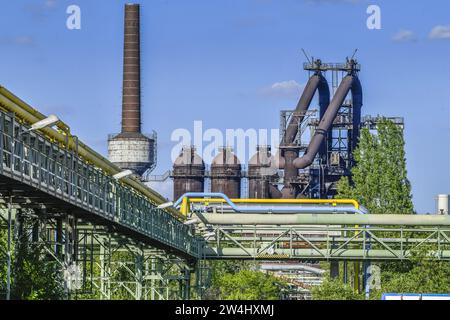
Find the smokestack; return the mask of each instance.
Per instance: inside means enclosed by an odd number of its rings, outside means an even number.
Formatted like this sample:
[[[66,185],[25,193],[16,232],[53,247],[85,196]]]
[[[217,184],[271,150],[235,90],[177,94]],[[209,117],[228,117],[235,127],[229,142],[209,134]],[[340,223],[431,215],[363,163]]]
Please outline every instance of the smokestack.
[[[108,137],[108,150],[109,160],[124,170],[132,170],[136,175],[141,176],[146,172],[150,172],[155,168],[157,159],[156,150],[156,131],[151,135],[146,135],[141,132],[141,128],[140,63],[140,6],[137,4],[125,4],[125,13],[124,44],[123,79],[122,123],[122,132],[119,134],[113,134]]]
[[[125,4],[125,11],[124,44],[123,83],[122,118],[122,133],[141,133],[141,120],[140,71],[140,8],[139,4]]]

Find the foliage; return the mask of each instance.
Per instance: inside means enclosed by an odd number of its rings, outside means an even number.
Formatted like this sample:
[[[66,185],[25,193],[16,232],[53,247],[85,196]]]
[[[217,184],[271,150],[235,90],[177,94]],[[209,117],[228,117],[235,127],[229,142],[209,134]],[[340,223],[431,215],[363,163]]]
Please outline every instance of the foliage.
[[[6,231],[0,227],[0,294],[3,294],[6,290],[6,275],[7,271],[6,258],[5,252],[6,254],[7,242]]]
[[[36,246],[29,246],[17,254],[13,274],[14,280],[12,288],[12,298],[20,300],[58,300],[64,298],[64,292],[62,274],[60,265],[54,261],[50,261],[44,254],[43,248]]]
[[[351,285],[345,284],[339,279],[331,279],[328,275],[324,280],[324,282],[319,286],[313,287],[311,291],[314,300],[360,300],[364,298],[361,294],[355,293]]]
[[[412,214],[414,210],[412,202],[411,188],[407,175],[403,133],[402,129],[389,120],[382,120],[377,127],[377,134],[373,134],[367,129],[362,129],[358,146],[353,155],[356,163],[352,170],[352,179],[343,178],[338,184],[338,198],[352,198],[357,200],[374,214]],[[433,289],[437,291],[448,289],[443,283],[449,279],[447,273],[448,264],[426,259],[424,254],[413,257],[412,261],[381,263],[381,279],[382,289],[371,296],[380,299],[381,292],[426,292]],[[341,279],[332,280],[328,278],[324,283],[313,291],[313,298],[318,299],[357,299],[361,296],[350,294],[351,288],[342,283]]]
[[[242,270],[234,274],[226,273],[219,278],[217,284],[220,290],[219,298],[225,300],[276,300],[281,298],[284,283],[273,276],[258,271]]]
[[[26,234],[19,240],[13,231],[13,238],[11,242],[11,298],[18,300],[55,300],[64,298],[64,292],[62,274],[60,265],[47,255],[43,247],[29,242]],[[2,228],[0,232],[0,291],[2,295],[0,299],[4,299],[6,290],[7,260],[5,254],[7,251],[7,235],[6,228]],[[29,222],[24,219],[22,227],[26,228]],[[18,225],[14,225],[13,230]]]
[[[211,286],[207,291],[205,298],[217,300],[275,300],[280,299],[284,291],[287,287],[286,283],[271,275],[260,272],[256,263],[243,261],[217,261],[212,264],[212,282]]]
[[[346,178],[342,179],[338,184],[338,198],[351,198],[355,199],[368,208],[371,213],[382,214],[386,213],[393,214],[410,214],[414,212],[412,201],[410,181],[407,178],[406,161],[404,147],[405,143],[403,137],[402,129],[389,120],[382,120],[378,125],[378,134],[374,135],[366,128],[362,129],[359,144],[353,155],[357,164],[352,170],[352,181]]]
[[[431,251],[421,250],[423,251],[413,252],[413,256],[409,262],[390,265],[384,264],[382,267],[382,276],[381,280],[382,288],[379,292],[374,292],[372,298],[379,299],[382,292],[407,293],[450,293],[450,261],[438,261],[433,255]]]

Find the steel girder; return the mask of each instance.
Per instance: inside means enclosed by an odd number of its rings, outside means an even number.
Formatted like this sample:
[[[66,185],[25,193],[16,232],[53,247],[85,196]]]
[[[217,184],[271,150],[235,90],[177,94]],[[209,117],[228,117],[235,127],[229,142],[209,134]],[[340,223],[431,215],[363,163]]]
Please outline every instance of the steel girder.
[[[208,225],[207,244],[203,252],[204,259],[233,259],[288,260],[326,261],[341,260],[408,260],[418,250],[424,249],[430,251],[430,256],[439,260],[450,260],[450,227],[433,226],[425,227],[398,226],[394,227],[366,226],[341,226],[335,225],[299,226],[237,226],[216,226]]]
[[[114,299],[139,300],[192,299],[201,297],[201,290],[205,288],[202,278],[197,276],[201,270],[201,263],[181,257],[171,252],[155,248],[119,233],[117,229],[93,224],[66,213],[50,214],[44,210],[34,210],[13,208],[12,213],[12,231],[14,235],[13,251],[21,245],[41,248],[41,255],[50,263],[56,263],[61,273],[65,295],[64,299]],[[8,215],[8,210],[0,210],[1,222]],[[25,227],[22,222],[25,218],[32,222]],[[1,275],[2,280],[4,275],[2,270]],[[2,298],[7,297],[2,293]],[[2,226],[7,227],[3,222]]]
[[[159,248],[171,250],[181,256],[194,260],[199,257],[202,243],[191,232],[191,228],[163,210],[158,209],[152,202],[140,193],[116,180],[91,164],[84,161],[74,151],[68,150],[46,137],[35,132],[26,132],[26,127],[17,122],[13,114],[0,113],[0,192],[3,196],[7,194],[12,194],[23,207],[45,207],[50,211],[58,211],[73,212],[89,221],[100,222],[105,225],[113,225],[120,229],[122,233],[131,237]]]

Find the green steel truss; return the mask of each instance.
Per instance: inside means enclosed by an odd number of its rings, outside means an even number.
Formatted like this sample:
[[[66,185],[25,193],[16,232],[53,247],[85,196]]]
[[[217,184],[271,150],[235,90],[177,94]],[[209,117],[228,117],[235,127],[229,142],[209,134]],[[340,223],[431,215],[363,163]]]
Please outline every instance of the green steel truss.
[[[203,252],[203,259],[236,259],[269,260],[305,260],[314,261],[353,260],[357,261],[366,260],[408,260],[416,250],[426,249],[431,252],[434,258],[441,260],[450,260],[450,226],[396,226],[390,227],[365,225],[357,226],[329,225],[281,226],[233,225],[229,226],[223,225],[210,226],[206,236],[208,243]],[[387,221],[390,216],[386,216]]]
[[[66,299],[87,299],[112,300],[116,299],[135,300],[155,300],[200,299],[207,285],[208,278],[201,274],[205,271],[204,262],[184,258],[169,251],[156,248],[122,234],[118,229],[111,226],[97,225],[64,213],[50,214],[44,209],[22,209],[16,205],[0,211],[1,222],[8,222],[7,216],[11,212],[12,252],[21,246],[32,248],[41,247],[41,256],[48,262],[56,265],[61,275]],[[0,300],[6,296],[6,280],[2,269],[0,287],[2,290]],[[8,252],[1,252],[0,259],[6,261]],[[3,230],[7,230],[7,223],[1,223]],[[14,268],[11,273],[15,277]]]

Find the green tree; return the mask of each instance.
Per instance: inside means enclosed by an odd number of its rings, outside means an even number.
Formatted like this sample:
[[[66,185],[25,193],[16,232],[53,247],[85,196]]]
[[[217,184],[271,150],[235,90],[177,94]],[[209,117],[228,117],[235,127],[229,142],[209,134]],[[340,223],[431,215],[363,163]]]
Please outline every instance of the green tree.
[[[58,300],[65,298],[62,273],[62,267],[46,249],[43,243],[30,241],[26,231],[31,229],[35,222],[34,218],[22,216],[17,218],[13,227],[23,231],[14,237],[13,245],[12,276],[11,298],[18,300]]]
[[[258,271],[242,270],[234,274],[228,273],[223,274],[218,280],[217,285],[219,289],[219,299],[228,300],[276,300],[282,298],[283,288],[285,287],[285,283],[270,275]]]
[[[4,294],[6,290],[6,280],[7,268],[6,257],[7,245],[6,234],[5,230],[0,227],[0,295]],[[4,298],[4,296],[0,296],[0,300]]]
[[[54,300],[64,298],[63,282],[61,266],[49,255],[42,245],[30,242],[26,234],[19,239],[15,235],[11,243],[11,298],[18,300]],[[0,299],[4,299],[6,291],[6,268],[7,235],[6,228],[1,228],[0,233]],[[33,223],[32,219],[24,219],[21,226],[25,229],[30,229]],[[18,225],[16,220],[12,230],[14,236]]]
[[[204,298],[211,300],[229,300],[233,299],[240,300],[269,300],[280,299],[285,289],[287,289],[287,283],[269,274],[258,271],[259,267],[257,262],[251,261],[214,261],[210,262],[211,272],[211,285],[207,290]]]
[[[373,292],[371,299],[380,299],[382,292],[403,293],[450,293],[450,262],[437,260],[431,251],[422,250],[413,252],[410,261],[401,263],[396,263],[389,265],[385,264],[382,268],[382,275],[381,282],[382,286],[381,290]]]
[[[377,127],[377,134],[373,134],[366,128],[362,129],[359,144],[353,155],[357,164],[352,170],[352,182],[347,178],[343,178],[338,184],[338,198],[354,198],[370,210],[371,213],[382,214],[412,214],[414,210],[412,201],[411,188],[407,175],[403,133],[402,129],[389,120],[382,120]]]
[[[314,300],[359,300],[363,299],[363,295],[355,293],[351,285],[345,284],[339,279],[331,279],[328,275],[321,285],[312,288],[311,292]]]
[[[373,134],[366,128],[362,129],[358,146],[353,154],[356,164],[352,169],[352,179],[344,178],[338,183],[338,199],[349,198],[355,199],[369,210],[373,214],[414,214],[411,191],[411,186],[407,176],[405,152],[405,143],[402,129],[389,120],[381,120],[377,126],[377,133]],[[323,299],[356,299],[361,296],[350,294],[351,288],[343,284],[341,279],[326,279],[322,285],[314,289],[314,298]],[[381,263],[382,280],[386,285],[383,289],[394,288],[388,287],[388,283],[397,279],[399,275],[409,273],[415,265],[411,262],[399,262]]]
[[[56,261],[52,261],[50,257],[45,256],[43,248],[39,246],[30,246],[22,250],[16,255],[14,263],[13,275],[14,279],[12,289],[12,298],[18,300],[58,300],[64,298],[63,279],[60,265]]]

